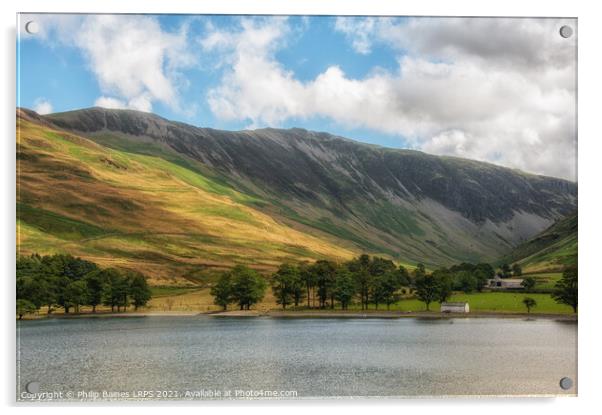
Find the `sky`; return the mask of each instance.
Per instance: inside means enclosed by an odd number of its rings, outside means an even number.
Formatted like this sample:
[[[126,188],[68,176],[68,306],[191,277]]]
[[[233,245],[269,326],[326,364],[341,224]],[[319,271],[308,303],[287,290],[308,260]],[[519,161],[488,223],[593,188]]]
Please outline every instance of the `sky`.
[[[470,158],[535,173],[576,181],[576,33],[567,39],[559,35],[560,26],[569,25],[576,31],[576,19],[278,16],[108,15],[26,15],[20,15],[17,54],[17,104],[45,114],[95,106],[139,110],[198,126],[230,130],[298,127],[335,134],[361,141],[396,148],[412,148],[434,154]],[[37,28],[36,34],[27,33],[25,25],[32,20]]]

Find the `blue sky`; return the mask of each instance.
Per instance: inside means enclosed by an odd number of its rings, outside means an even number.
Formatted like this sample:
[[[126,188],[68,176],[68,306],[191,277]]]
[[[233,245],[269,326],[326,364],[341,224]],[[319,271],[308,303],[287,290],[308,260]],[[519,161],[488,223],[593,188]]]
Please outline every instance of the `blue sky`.
[[[381,18],[343,17],[290,17],[137,15],[21,15],[18,50],[18,105],[47,113],[96,106],[138,109],[195,125],[231,130],[266,127],[297,127],[328,132],[387,147],[413,148],[436,154],[452,155],[488,161],[537,173],[574,179],[574,160],[566,157],[575,151],[574,101],[575,37],[566,40],[557,35],[559,25],[576,23],[570,20]],[[25,23],[35,21],[39,29],[33,36],[24,30]]]
[[[89,69],[85,56],[79,48],[70,46],[53,44],[47,40],[25,35],[20,39],[19,105],[33,109],[41,102],[50,102],[53,113],[94,106],[97,98],[103,94],[95,75]],[[285,69],[293,72],[298,80],[309,81],[331,66],[338,65],[349,77],[361,79],[378,67],[394,70],[397,66],[397,57],[387,46],[378,46],[369,56],[356,53],[343,34],[334,30],[336,18],[324,16],[307,19],[295,16],[288,19],[292,27],[297,28],[299,32],[291,36],[285,48],[278,50],[275,56]],[[166,118],[180,121],[199,126],[233,130],[243,129],[249,127],[270,127],[269,123],[253,124],[252,119],[224,120],[214,115],[206,102],[206,96],[210,89],[219,84],[223,69],[210,68],[200,55],[198,66],[183,69],[182,73],[191,83],[180,90],[181,101],[196,103],[194,112],[179,111],[161,102],[156,102],[152,107],[152,111]],[[409,147],[408,143],[399,134],[388,134],[365,128],[349,128],[326,117],[317,116],[309,118],[292,117],[272,126],[285,128],[297,127],[343,135],[361,141],[393,147]],[[207,16],[192,19],[188,16],[169,15],[156,17],[165,31],[176,31],[184,24],[193,21],[188,33],[192,37],[203,38],[208,23],[224,29],[236,29],[240,18],[225,16]]]

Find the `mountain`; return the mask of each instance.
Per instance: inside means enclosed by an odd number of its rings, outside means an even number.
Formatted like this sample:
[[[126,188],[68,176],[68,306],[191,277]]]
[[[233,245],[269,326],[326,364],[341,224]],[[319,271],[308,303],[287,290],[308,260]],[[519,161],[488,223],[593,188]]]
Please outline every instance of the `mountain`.
[[[576,265],[577,261],[578,247],[578,220],[577,211],[560,220],[545,230],[526,242],[521,244],[516,247],[499,262],[502,263],[519,263],[525,272],[558,272],[563,270],[567,266]]]
[[[43,116],[26,109],[17,110],[20,126],[19,155],[21,212],[35,209],[27,218],[19,216],[20,223],[47,237],[48,231],[30,223],[37,209],[89,226],[98,226],[111,231],[75,239],[80,250],[96,249],[99,258],[129,258],[134,251],[143,252],[151,272],[156,267],[161,275],[189,273],[200,263],[218,267],[244,262],[268,269],[283,260],[315,259],[321,257],[346,258],[361,252],[386,255],[405,263],[423,262],[432,267],[462,261],[493,261],[576,209],[577,184],[561,179],[539,176],[471,160],[435,156],[416,151],[378,147],[327,134],[297,129],[264,129],[234,132],[199,128],[137,111],[92,108]],[[114,247],[111,234],[139,238],[135,250],[130,242]],[[204,242],[181,242],[182,235],[194,228],[194,234]],[[30,236],[28,249],[34,249],[36,239]],[[163,244],[175,247],[173,252],[160,248]],[[268,222],[277,232],[265,227]]]

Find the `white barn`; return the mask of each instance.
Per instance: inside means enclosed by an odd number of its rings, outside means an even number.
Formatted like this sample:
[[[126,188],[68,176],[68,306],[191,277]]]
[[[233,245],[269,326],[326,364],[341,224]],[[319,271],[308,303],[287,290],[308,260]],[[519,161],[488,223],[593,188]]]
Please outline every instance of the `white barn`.
[[[443,313],[469,313],[470,309],[469,308],[469,304],[466,302],[443,302],[441,305],[441,310],[439,310]]]

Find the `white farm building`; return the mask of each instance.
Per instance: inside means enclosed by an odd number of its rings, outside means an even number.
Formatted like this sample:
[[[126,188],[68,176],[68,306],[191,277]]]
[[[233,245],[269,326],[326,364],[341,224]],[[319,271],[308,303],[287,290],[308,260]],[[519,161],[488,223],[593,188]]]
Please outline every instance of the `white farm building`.
[[[493,289],[518,289],[523,288],[522,285],[523,279],[513,278],[500,278],[499,276],[495,276],[493,279],[489,279],[489,287]]]
[[[443,302],[441,305],[441,310],[439,310],[443,313],[469,313],[470,309],[469,308],[469,304],[466,302]]]

